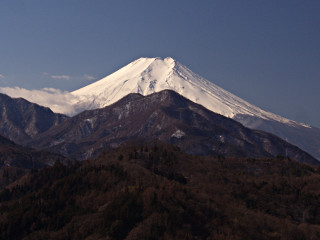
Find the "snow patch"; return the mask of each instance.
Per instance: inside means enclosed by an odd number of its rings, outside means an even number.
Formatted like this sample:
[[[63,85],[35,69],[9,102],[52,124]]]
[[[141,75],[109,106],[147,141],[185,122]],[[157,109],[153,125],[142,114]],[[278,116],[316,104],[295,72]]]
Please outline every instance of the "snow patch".
[[[185,136],[187,134],[181,130],[177,129],[179,130],[175,130],[177,131],[170,136],[173,137],[174,137],[179,139]]]
[[[92,130],[93,126],[93,120],[91,119],[85,119],[85,123],[87,123],[90,127]]]

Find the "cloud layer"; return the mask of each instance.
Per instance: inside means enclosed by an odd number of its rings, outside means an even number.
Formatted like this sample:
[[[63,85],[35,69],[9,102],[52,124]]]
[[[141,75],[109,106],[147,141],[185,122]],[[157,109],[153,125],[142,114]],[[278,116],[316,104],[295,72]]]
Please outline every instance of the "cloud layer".
[[[85,79],[89,80],[93,80],[96,78],[92,76],[87,74],[85,74],[83,75]]]
[[[45,88],[38,90],[28,90],[23,88],[15,87],[14,88],[8,87],[0,87],[0,92],[8,95],[11,97],[16,98],[20,97],[25,99],[31,102],[36,103],[42,106],[49,107],[52,111],[58,113],[62,113],[71,116],[76,114],[84,110],[74,105],[80,100],[78,98],[69,92],[56,89],[52,88]]]

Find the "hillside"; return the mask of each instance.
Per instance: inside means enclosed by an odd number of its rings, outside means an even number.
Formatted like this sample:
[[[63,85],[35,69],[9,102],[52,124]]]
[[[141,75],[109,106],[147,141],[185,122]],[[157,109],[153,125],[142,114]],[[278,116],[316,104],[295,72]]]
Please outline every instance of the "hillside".
[[[26,147],[20,146],[9,140],[5,138],[0,135],[0,189],[2,189],[7,185],[23,176],[32,169],[36,169],[41,168],[48,166],[53,165],[56,160],[64,161],[65,158],[57,154],[52,153],[43,151],[39,151]]]
[[[27,100],[20,98],[12,98],[6,95],[0,93],[0,134],[5,137],[17,143],[22,144],[27,140],[32,138],[37,135],[46,131],[52,127],[59,124],[68,118],[68,117],[62,114],[53,113],[49,108],[43,107],[37,104],[29,102]]]
[[[320,211],[319,207],[320,193],[318,186],[320,182],[320,169],[301,164],[286,158],[272,159],[225,158],[219,157],[194,157],[181,152],[175,147],[156,143],[146,145],[127,145],[104,154],[95,160],[67,165],[56,163],[53,167],[31,173],[23,181],[0,193],[0,239],[137,239],[267,239],[320,239]]]

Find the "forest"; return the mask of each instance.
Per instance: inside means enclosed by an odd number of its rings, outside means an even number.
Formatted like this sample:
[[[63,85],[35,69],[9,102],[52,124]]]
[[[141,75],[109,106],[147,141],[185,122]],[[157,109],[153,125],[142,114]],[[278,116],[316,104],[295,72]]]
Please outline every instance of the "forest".
[[[310,239],[320,239],[320,167],[303,164],[281,156],[273,159],[227,158],[220,156],[194,156],[181,152],[178,147],[157,142],[148,144],[128,144],[101,154],[98,158],[80,162],[63,163],[59,160],[51,167],[32,170],[18,181],[11,184],[0,192],[0,239],[108,239],[112,240],[129,239],[215,239],[221,240],[260,239],[291,239],[295,240]]]

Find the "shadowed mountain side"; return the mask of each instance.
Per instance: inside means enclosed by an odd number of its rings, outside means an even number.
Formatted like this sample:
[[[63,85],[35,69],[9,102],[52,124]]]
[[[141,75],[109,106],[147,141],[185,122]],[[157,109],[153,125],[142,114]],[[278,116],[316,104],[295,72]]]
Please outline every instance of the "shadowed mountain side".
[[[291,157],[301,162],[306,162],[314,164],[320,163],[305,152],[275,136],[261,131],[251,130],[233,120],[212,112],[202,106],[192,102],[172,90],[165,90],[145,97],[138,94],[130,94],[110,106],[100,109],[86,111],[65,121],[61,124],[34,138],[29,144],[37,149],[45,149],[65,155],[86,159],[95,156],[102,150],[117,147],[123,142],[139,140],[150,141],[155,139],[176,145],[188,153],[199,155],[217,155],[251,157],[271,157],[279,155]]]
[[[247,115],[241,115],[239,114],[234,117],[235,120],[241,123],[247,127],[254,129],[259,129],[268,132],[273,133],[291,143],[306,151],[312,155],[316,158],[320,160],[320,129],[315,127],[307,127],[296,125],[294,126],[275,121],[263,119]]]
[[[5,137],[15,142],[20,144],[24,144],[24,141],[33,137],[38,134],[42,133],[46,131],[51,127],[59,124],[68,118],[67,116],[60,114],[53,113],[49,108],[43,107],[33,103],[21,98],[12,98],[6,95],[0,93],[0,134]]]
[[[20,146],[9,140],[1,136],[0,137],[0,189],[24,175],[27,172],[32,169],[36,169],[48,166],[53,165],[56,160],[64,161],[65,158],[61,156],[51,152],[39,151],[32,149],[28,147],[24,147]]]

